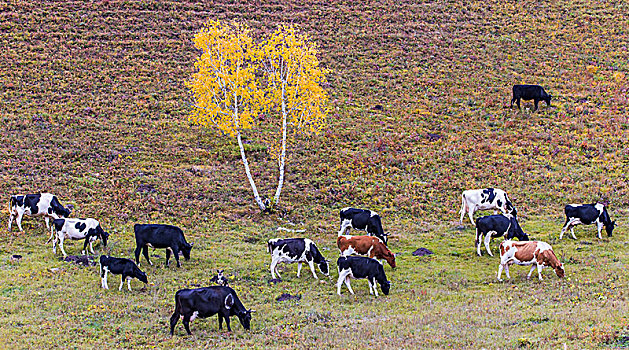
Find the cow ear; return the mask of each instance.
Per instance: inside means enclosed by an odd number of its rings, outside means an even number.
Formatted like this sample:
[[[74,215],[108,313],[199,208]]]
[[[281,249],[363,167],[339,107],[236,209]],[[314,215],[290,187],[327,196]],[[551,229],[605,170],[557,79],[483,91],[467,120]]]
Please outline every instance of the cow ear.
[[[230,310],[234,303],[234,298],[231,293],[227,295],[225,299],[225,307]]]

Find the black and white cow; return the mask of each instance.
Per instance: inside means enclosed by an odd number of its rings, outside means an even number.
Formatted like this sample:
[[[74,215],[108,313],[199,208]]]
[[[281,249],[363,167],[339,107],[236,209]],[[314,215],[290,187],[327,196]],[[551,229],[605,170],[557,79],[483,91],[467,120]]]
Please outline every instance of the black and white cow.
[[[108,289],[107,278],[108,271],[115,275],[120,274],[121,276],[121,282],[119,289],[121,292],[125,279],[127,282],[129,291],[131,291],[130,282],[131,278],[136,278],[145,284],[148,283],[147,274],[141,271],[138,267],[132,260],[124,258],[119,258],[102,255],[99,260],[101,280],[101,285],[104,289]]]
[[[191,289],[183,289],[176,292],[175,297],[175,309],[173,314],[170,319],[170,330],[171,336],[174,335],[174,328],[182,315],[183,317],[183,323],[188,335],[192,334],[189,327],[190,322],[197,318],[206,318],[218,314],[219,329],[222,329],[222,323],[224,318],[228,331],[231,332],[229,316],[237,316],[244,329],[249,330],[250,328],[251,314],[256,310],[246,309],[232,288],[225,286],[212,286],[203,288]]]
[[[475,211],[482,210],[498,209],[504,214],[509,214],[517,217],[517,211],[509,199],[505,191],[495,188],[487,188],[481,189],[467,190],[462,193],[462,207],[460,211],[460,225],[466,212],[468,213],[471,223],[474,224],[474,220],[473,216]]]
[[[600,203],[595,204],[586,204],[582,205],[574,204],[566,205],[565,208],[566,221],[560,234],[560,238],[561,240],[566,230],[570,229],[573,240],[577,238],[574,233],[574,226],[581,224],[589,225],[596,223],[598,232],[597,237],[601,240],[601,231],[604,226],[609,238],[612,236],[613,229],[615,228],[615,221],[612,221],[604,205]]]
[[[351,294],[354,294],[350,284],[350,279],[367,279],[370,290],[370,294],[374,294],[378,298],[377,283],[380,284],[382,291],[385,295],[388,295],[390,290],[390,283],[386,277],[383,266],[378,260],[372,258],[360,256],[350,256],[346,257],[340,256],[337,261],[337,267],[339,275],[337,283],[337,294],[341,296],[341,287],[344,281]]]
[[[497,215],[493,215],[481,217],[476,220],[476,234],[475,245],[477,249],[477,255],[482,256],[480,247],[484,237],[484,242],[486,249],[490,256],[493,256],[490,247],[490,242],[491,238],[495,238],[505,236],[505,239],[510,239],[517,238],[521,241],[529,241],[528,235],[522,231],[522,229],[518,222],[516,217],[508,214],[506,215],[499,214]]]
[[[514,85],[512,90],[513,94],[510,107],[512,107],[514,102],[516,102],[519,109],[520,109],[520,100],[534,100],[534,107],[533,111],[538,110],[538,103],[544,100],[549,107],[552,96],[547,94],[543,87],[536,85]]]
[[[67,256],[63,245],[64,239],[68,238],[74,240],[79,240],[84,239],[84,246],[81,254],[85,254],[87,245],[89,244],[91,253],[94,253],[92,243],[100,238],[104,246],[106,247],[109,234],[103,230],[100,224],[97,220],[90,218],[85,219],[71,218],[54,219],[51,228],[51,235],[49,239],[46,243],[53,241],[53,253],[56,253],[56,246],[57,241],[65,258]]]
[[[49,193],[42,193],[40,194],[14,195],[10,197],[10,216],[8,226],[9,232],[11,229],[12,221],[15,220],[20,231],[23,231],[21,224],[23,215],[32,216],[44,216],[47,229],[50,229],[49,218],[56,219],[67,217],[70,215],[71,209],[63,207],[56,196]]]
[[[179,252],[181,251],[186,261],[190,259],[190,253],[193,245],[186,242],[183,232],[180,228],[175,226],[162,224],[135,224],[134,229],[136,242],[135,257],[137,263],[140,264],[140,250],[150,265],[153,265],[149,258],[148,247],[157,248],[166,248],[166,266],[169,265],[170,254],[172,253],[177,263],[177,267],[180,267]]]
[[[385,233],[382,227],[380,216],[375,212],[370,210],[347,207],[340,210],[340,214],[341,226],[339,231],[339,235],[343,235],[350,227],[359,230],[364,230],[370,235],[378,237],[385,245],[387,244],[388,234]]]
[[[272,261],[270,267],[273,279],[276,279],[276,274],[281,280],[281,277],[277,269],[278,263],[293,263],[297,262],[298,266],[297,273],[297,277],[299,277],[301,268],[303,262],[307,262],[315,279],[318,279],[314,267],[315,262],[322,274],[329,276],[329,268],[328,261],[322,255],[314,243],[314,242],[306,238],[297,238],[281,239],[277,238],[268,240],[267,250],[272,256]]]
[[[224,270],[217,270],[217,275],[213,276],[210,280],[210,282],[213,282],[221,286],[228,286],[228,278],[223,274]]]

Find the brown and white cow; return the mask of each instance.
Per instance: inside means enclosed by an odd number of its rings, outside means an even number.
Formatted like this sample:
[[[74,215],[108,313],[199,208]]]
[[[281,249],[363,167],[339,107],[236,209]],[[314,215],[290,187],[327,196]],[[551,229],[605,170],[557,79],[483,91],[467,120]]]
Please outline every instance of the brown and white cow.
[[[502,281],[501,276],[504,267],[507,276],[510,280],[509,269],[509,265],[515,264],[522,265],[532,265],[527,277],[529,279],[535,268],[537,268],[539,280],[542,280],[541,272],[544,267],[550,267],[554,269],[558,277],[563,278],[565,274],[563,264],[558,260],[549,244],[541,241],[518,241],[504,240],[499,247],[501,259],[497,277],[499,281]]]
[[[379,238],[374,236],[359,236],[339,235],[337,239],[337,245],[341,253],[341,256],[349,256],[353,254],[364,255],[372,258],[385,259],[392,268],[396,268],[395,256]]]

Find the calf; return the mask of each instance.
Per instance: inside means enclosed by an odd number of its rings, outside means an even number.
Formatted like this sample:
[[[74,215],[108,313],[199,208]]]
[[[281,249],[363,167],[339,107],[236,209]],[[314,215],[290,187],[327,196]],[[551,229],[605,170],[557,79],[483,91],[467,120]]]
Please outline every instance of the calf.
[[[502,281],[501,276],[504,267],[507,276],[510,280],[509,269],[509,265],[515,264],[522,265],[532,265],[527,278],[528,280],[537,266],[539,280],[542,280],[541,272],[544,267],[550,267],[554,269],[558,277],[563,278],[565,274],[564,268],[555,255],[550,245],[544,242],[539,241],[515,242],[509,240],[505,240],[499,245],[500,253],[500,263],[497,277],[499,281]]]
[[[39,194],[15,195],[10,197],[10,216],[8,226],[10,232],[12,221],[15,220],[20,231],[23,231],[21,224],[23,215],[32,216],[44,216],[47,229],[49,229],[49,218],[56,219],[67,217],[70,215],[71,210],[62,206],[57,197],[49,193],[43,193]]]
[[[315,244],[311,240],[304,238],[298,238],[282,239],[276,238],[268,241],[267,248],[268,252],[272,254],[272,260],[270,268],[272,274],[272,278],[276,280],[276,274],[281,280],[281,277],[277,269],[278,263],[298,263],[297,276],[299,278],[301,268],[303,262],[307,262],[315,279],[318,279],[314,267],[314,263],[317,263],[318,267],[322,274],[329,276],[329,269],[328,262],[319,251]]]
[[[538,110],[538,103],[544,100],[549,107],[552,96],[546,93],[543,87],[536,85],[514,85],[512,91],[513,89],[513,96],[511,102],[510,108],[512,108],[514,102],[516,102],[519,109],[520,109],[520,100],[534,100],[534,107],[533,111]]]
[[[385,234],[383,230],[380,217],[377,213],[370,210],[359,209],[347,207],[341,210],[340,213],[341,226],[339,231],[339,235],[344,234],[349,227],[359,230],[364,230],[370,235],[378,237],[385,245],[387,244],[388,234]]]
[[[108,289],[107,278],[107,273],[110,272],[113,274],[121,274],[121,283],[118,290],[121,291],[125,280],[127,281],[129,291],[131,291],[130,282],[131,278],[136,278],[146,284],[148,281],[146,273],[142,272],[132,260],[124,258],[119,258],[101,255],[99,262],[101,279],[101,285],[104,289]]]
[[[180,267],[179,252],[182,251],[185,260],[189,260],[191,251],[193,244],[187,244],[182,230],[176,226],[160,224],[135,224],[134,229],[136,242],[135,259],[138,264],[140,263],[139,258],[141,250],[149,265],[153,265],[149,258],[148,249],[149,247],[166,249],[166,265],[168,267],[171,251],[177,263],[177,267]]]
[[[224,270],[217,270],[217,275],[213,276],[210,280],[210,281],[222,286],[228,286],[228,280],[223,274]]]
[[[480,210],[499,209],[504,214],[510,214],[517,217],[517,211],[510,201],[506,193],[502,189],[486,188],[484,189],[467,190],[462,193],[462,207],[460,211],[460,225],[466,212],[468,213],[471,223],[474,224],[474,220],[473,216],[474,212]]]
[[[484,235],[484,244],[489,255],[493,256],[490,247],[490,242],[491,238],[495,238],[503,236],[507,239],[517,238],[521,241],[529,241],[528,235],[524,233],[518,222],[516,217],[507,214],[507,215],[498,214],[498,215],[485,216],[477,219],[476,224],[476,234],[475,245],[477,249],[477,255],[482,256],[480,247],[482,238]]]
[[[174,335],[174,328],[183,314],[183,323],[188,335],[192,334],[188,325],[197,317],[206,318],[218,313],[219,329],[222,329],[222,323],[224,318],[228,329],[231,333],[230,322],[229,316],[237,316],[244,329],[250,330],[251,313],[255,310],[247,310],[241,302],[232,288],[225,286],[212,286],[203,288],[191,289],[183,289],[176,292],[175,297],[175,309],[173,314],[170,319],[170,330],[171,336]]]
[[[370,258],[385,259],[392,268],[396,268],[395,256],[384,244],[381,240],[376,237],[370,236],[355,236],[339,235],[337,239],[337,244],[342,256],[349,256],[353,254],[364,255],[369,256]]]
[[[613,229],[615,228],[615,221],[612,221],[604,205],[599,203],[594,204],[588,204],[580,205],[574,204],[566,205],[565,208],[566,221],[560,234],[560,238],[561,240],[566,230],[570,229],[573,240],[577,238],[574,233],[574,226],[581,224],[589,225],[590,224],[596,223],[598,232],[597,237],[601,240],[601,231],[604,226],[608,237],[612,236]]]
[[[337,294],[341,296],[341,288],[343,281],[352,295],[354,293],[350,284],[350,279],[367,279],[370,290],[370,294],[374,294],[378,298],[377,283],[380,284],[382,291],[385,295],[388,295],[390,290],[390,282],[387,281],[383,266],[379,261],[371,258],[359,256],[352,256],[346,257],[342,256],[337,259],[337,265],[339,276],[337,283]]]
[[[85,254],[87,245],[89,244],[91,253],[94,254],[92,243],[96,240],[100,238],[106,248],[109,233],[105,232],[97,220],[89,218],[85,219],[68,218],[52,220],[51,235],[49,239],[46,243],[53,241],[53,253],[56,253],[56,246],[57,241],[65,258],[67,256],[63,244],[65,238],[76,240],[84,239],[84,246],[81,254]]]

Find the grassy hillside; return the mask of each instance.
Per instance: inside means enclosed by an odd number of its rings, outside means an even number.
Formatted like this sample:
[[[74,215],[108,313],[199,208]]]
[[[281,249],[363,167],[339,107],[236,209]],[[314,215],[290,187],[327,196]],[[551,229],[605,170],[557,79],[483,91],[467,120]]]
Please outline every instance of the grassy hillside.
[[[626,347],[628,340],[627,249],[628,163],[629,6],[624,2],[558,1],[529,4],[502,1],[372,2],[98,1],[94,2],[0,1],[0,161],[0,188],[7,203],[9,194],[49,191],[75,206],[73,216],[98,218],[112,234],[109,254],[131,256],[134,222],[159,222],[180,225],[194,244],[193,259],[181,269],[142,265],[154,285],[144,288],[135,280],[133,293],[101,290],[96,267],[81,267],[58,261],[46,245],[43,221],[24,219],[25,235],[3,233],[0,242],[0,343],[16,347],[164,347],[311,347],[560,348]],[[196,55],[190,39],[207,19],[238,19],[248,24],[258,36],[271,31],[280,23],[294,23],[320,46],[322,65],[331,70],[328,90],[331,97],[329,126],[321,136],[300,142],[289,161],[286,187],[277,213],[259,215],[250,193],[234,141],[188,123],[190,97],[182,83],[191,76]],[[526,268],[512,268],[513,282],[495,283],[497,257],[475,257],[472,228],[456,230],[461,190],[490,186],[506,189],[521,214],[523,228],[535,238],[550,242],[566,266],[567,279],[559,280],[547,270],[543,282],[524,280]],[[385,269],[393,284],[390,297],[369,298],[365,280],[353,283],[357,297],[336,297],[334,287],[338,209],[350,205],[379,211],[399,261],[397,270]],[[185,337],[181,323],[173,339],[166,331],[176,289],[207,284],[215,268],[225,268],[245,305],[256,309],[250,333],[235,325],[233,334],[218,333],[216,319],[192,322],[193,338]],[[276,227],[303,228],[332,262],[332,280],[316,283],[307,272],[297,281],[293,265],[284,270],[285,282],[269,286],[268,257],[264,250],[265,239],[283,235]],[[578,240],[557,241],[565,203],[606,201],[619,226],[612,239],[596,240],[593,227],[577,229]],[[254,172],[263,194],[270,195],[277,174],[265,151],[264,135],[255,131],[246,135]],[[540,83],[553,97],[552,105],[531,113],[532,103],[524,103],[522,112],[508,108],[513,83]],[[435,256],[415,258],[410,253],[421,245],[435,251]],[[275,302],[282,292],[303,295],[299,302]],[[8,206],[1,206],[0,221],[6,226]],[[80,244],[67,243],[67,252],[77,254]],[[25,256],[19,263],[8,259],[13,253]]]

